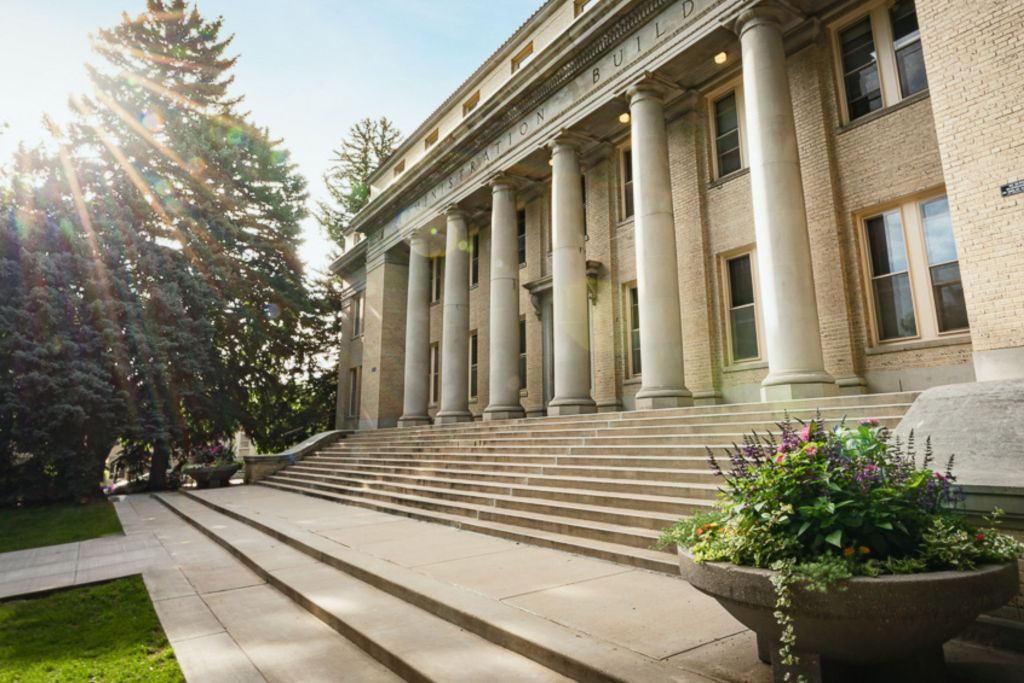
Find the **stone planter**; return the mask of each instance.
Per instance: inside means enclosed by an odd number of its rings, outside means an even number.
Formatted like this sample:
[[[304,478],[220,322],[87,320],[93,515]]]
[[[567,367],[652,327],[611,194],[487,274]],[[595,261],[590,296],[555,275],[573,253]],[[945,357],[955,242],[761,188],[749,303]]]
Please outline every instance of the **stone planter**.
[[[240,469],[241,465],[237,463],[213,467],[191,468],[182,473],[191,477],[196,483],[196,487],[200,489],[221,487],[227,485],[234,474]]]
[[[803,674],[808,681],[942,681],[944,664],[942,645],[965,628],[981,613],[1004,605],[1019,592],[1017,563],[983,566],[971,571],[946,571],[912,575],[855,578],[841,582],[824,594],[794,586],[792,613],[797,642],[793,652],[800,656],[801,664],[790,671]],[[760,660],[772,663],[775,680],[780,682],[786,669],[777,662],[781,629],[773,616],[776,593],[770,582],[773,571],[716,562],[696,563],[688,551],[679,547],[679,563],[682,576],[697,589],[715,598],[731,615],[756,633]]]

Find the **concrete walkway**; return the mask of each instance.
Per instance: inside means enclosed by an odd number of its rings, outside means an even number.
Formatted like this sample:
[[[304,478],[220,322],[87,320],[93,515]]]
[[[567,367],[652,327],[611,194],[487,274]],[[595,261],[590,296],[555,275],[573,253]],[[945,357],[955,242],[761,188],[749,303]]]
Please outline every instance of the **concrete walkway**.
[[[346,552],[356,552],[393,566],[396,572],[413,572],[461,591],[570,629],[585,637],[633,652],[701,679],[756,683],[771,681],[770,669],[756,660],[753,636],[708,598],[677,578],[639,569],[261,487],[234,487],[198,493],[203,499],[263,522],[293,525]],[[115,499],[125,535],[0,555],[0,599],[141,573],[188,681],[398,681],[395,674],[266,582],[233,556],[151,497],[141,495]],[[1021,681],[1024,657],[953,643],[946,647],[952,681]],[[279,551],[260,550],[261,564],[303,573],[311,560],[281,543]]]

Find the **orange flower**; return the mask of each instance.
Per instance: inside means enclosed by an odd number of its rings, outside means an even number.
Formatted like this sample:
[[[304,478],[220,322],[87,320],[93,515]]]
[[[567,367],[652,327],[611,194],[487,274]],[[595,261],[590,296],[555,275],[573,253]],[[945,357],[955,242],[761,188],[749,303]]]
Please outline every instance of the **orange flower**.
[[[859,548],[860,553],[866,555],[871,553],[870,548],[862,545]]]
[[[843,553],[844,557],[849,557],[853,555],[855,551],[853,547],[848,547],[843,549]]]

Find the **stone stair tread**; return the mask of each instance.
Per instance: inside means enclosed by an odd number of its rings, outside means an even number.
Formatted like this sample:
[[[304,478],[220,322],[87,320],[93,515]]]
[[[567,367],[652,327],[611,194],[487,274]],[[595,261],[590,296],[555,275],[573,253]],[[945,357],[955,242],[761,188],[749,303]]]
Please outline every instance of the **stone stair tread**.
[[[417,480],[428,480],[461,485],[481,485],[495,487],[518,488],[524,490],[540,488],[552,493],[562,493],[568,495],[598,495],[611,498],[621,498],[627,500],[641,500],[651,502],[694,502],[684,496],[677,497],[660,495],[628,493],[628,494],[597,489],[575,488],[562,488],[542,483],[537,483],[531,480],[563,479],[580,481],[580,478],[558,477],[547,477],[543,475],[525,475],[521,478],[528,480],[522,484],[497,483],[471,479],[451,479],[440,476],[426,476],[415,474],[382,474],[378,476],[387,476],[400,477]],[[629,480],[630,485],[647,483],[660,486],[673,486],[681,489],[690,488],[699,488],[713,491],[717,490],[717,486],[710,484],[680,484],[675,482],[645,481]],[[334,467],[315,467],[316,471],[337,474],[367,474],[361,471],[341,469]],[[620,483],[624,480],[614,479],[595,479],[594,483]],[[291,470],[305,472],[308,465],[297,465]],[[435,471],[448,473],[449,469]],[[479,474],[471,471],[467,474]]]
[[[459,528],[486,533],[529,543],[536,543],[588,556],[594,556],[652,569],[673,575],[678,575],[677,561],[671,553],[543,530],[524,527],[446,513],[442,511],[391,503],[325,491],[311,491],[303,487],[284,484],[276,481],[264,480],[259,484],[266,486],[372,509],[422,520],[438,522]]]
[[[610,475],[625,469],[634,472],[650,474],[652,478],[648,480],[630,479],[625,481],[648,481],[652,483],[661,483],[653,477],[671,472],[698,475],[710,473],[707,468],[692,469],[684,468],[648,468],[601,466],[587,466],[588,470]],[[523,466],[537,467],[545,470],[580,469],[575,465],[540,464],[527,463]],[[361,465],[369,467],[394,467],[387,460],[363,458],[359,460],[371,460],[371,464]],[[408,461],[417,465],[431,463],[446,463],[451,461],[436,459],[417,459]],[[509,463],[503,463],[484,461],[473,462],[481,466],[505,466]],[[603,481],[622,481],[611,477],[595,477]],[[312,456],[301,461],[305,463],[317,461],[317,456]],[[565,476],[563,475],[548,475],[546,473],[539,476]],[[451,468],[455,471],[462,472],[468,471]],[[445,471],[450,468],[437,468]],[[397,459],[396,462],[406,462]],[[574,479],[581,477],[570,477]]]
[[[492,667],[476,674],[476,680],[577,680],[637,682],[648,681],[685,682],[711,680],[676,664],[657,660],[484,595],[347,547],[282,519],[239,505],[225,506],[198,493],[187,494],[194,504],[216,514],[217,526],[206,529],[207,533],[223,534],[224,522],[232,522],[268,537],[280,548],[284,546],[318,560],[318,564],[400,600],[410,607],[434,616],[465,635],[475,637],[533,665],[543,677],[508,677],[507,672]],[[427,650],[422,656],[437,659],[449,659],[449,646],[440,635],[434,642],[444,643],[443,653]],[[432,680],[473,680],[468,672],[455,677],[443,676]],[[452,661],[437,664],[458,669],[462,664],[455,655]],[[243,551],[243,547],[234,547],[233,552]]]
[[[584,503],[569,503],[547,498],[537,498],[526,495],[516,495],[476,492],[414,484],[402,484],[406,489],[431,493],[445,493],[454,491],[459,495],[476,498],[514,503],[532,503],[544,506],[611,514],[623,516],[638,516],[647,519],[662,519],[668,525],[678,520],[678,515],[652,511],[631,511],[624,508],[610,507]],[[703,499],[679,498],[663,496],[620,494],[572,488],[568,489],[555,489],[551,492],[572,496],[587,495],[634,501],[641,500],[699,506],[710,506],[711,501]],[[531,486],[514,487],[523,491],[531,491]],[[453,479],[452,483],[464,484],[468,482]],[[332,475],[315,475],[329,477]],[[339,477],[331,477],[346,480]]]
[[[578,527],[586,527],[607,532],[642,536],[654,540],[659,536],[658,532],[646,528],[599,522],[584,519],[517,510],[490,505],[443,499],[445,506],[460,507],[480,513],[499,513],[507,516],[542,522],[562,524]],[[556,501],[511,496],[471,495],[467,497],[486,499],[499,499],[509,502],[522,502],[533,501],[551,507],[573,508],[604,512],[612,514],[629,514],[629,511],[620,511],[619,509],[600,506],[570,504],[561,504]],[[431,502],[436,500],[428,496],[386,491],[387,495],[418,502]],[[649,513],[650,517],[663,518],[667,525],[677,521],[678,516],[662,513]],[[431,489],[427,487],[407,487],[418,491],[433,492],[447,492],[447,489]],[[300,481],[311,484],[321,484],[315,481],[290,479],[291,482]],[[268,478],[273,481],[280,481],[279,477],[275,476]],[[701,505],[707,505],[709,501],[697,501]],[[347,487],[339,487],[345,490],[353,490]],[[645,511],[644,516],[649,516]]]
[[[328,625],[340,624],[342,635],[356,637],[356,642],[401,675],[412,672],[424,680],[473,682],[498,676],[513,680],[568,681],[572,680],[532,660],[504,648],[380,589],[319,561],[265,571],[253,557],[258,551],[281,553],[281,547],[271,536],[191,500],[186,504],[161,495],[160,500],[225,545],[271,583],[315,614],[326,613]]]

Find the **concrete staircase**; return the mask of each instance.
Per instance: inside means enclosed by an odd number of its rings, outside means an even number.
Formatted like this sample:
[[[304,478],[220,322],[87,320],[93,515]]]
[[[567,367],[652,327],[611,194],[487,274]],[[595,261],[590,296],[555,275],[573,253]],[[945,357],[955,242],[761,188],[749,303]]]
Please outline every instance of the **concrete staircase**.
[[[661,530],[681,517],[712,505],[717,485],[706,464],[706,447],[718,453],[751,432],[779,431],[776,424],[787,416],[808,421],[818,412],[828,422],[874,417],[890,428],[895,427],[917,394],[905,392],[770,403],[731,404],[686,408],[488,422],[357,432],[262,481],[262,485],[511,539],[674,574],[677,566],[672,552],[652,548]]]

